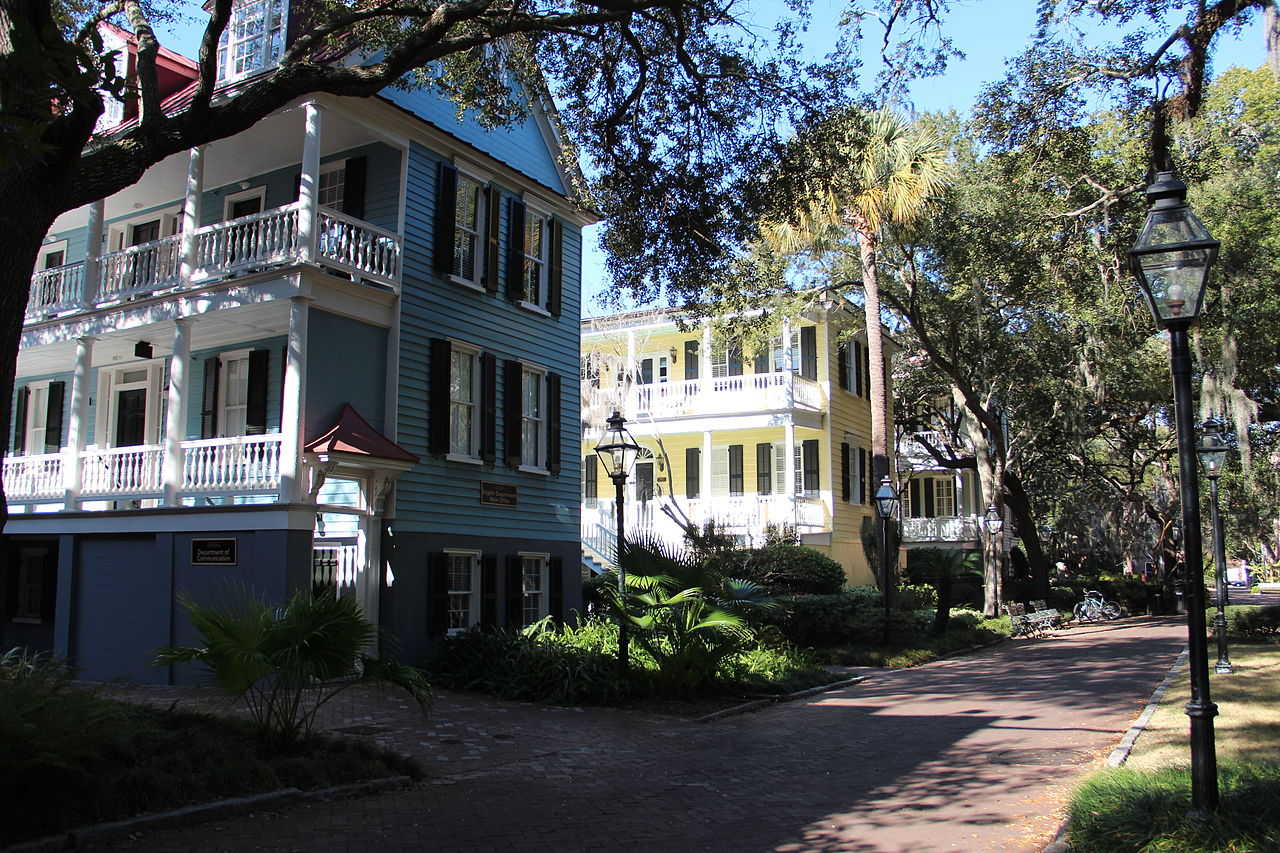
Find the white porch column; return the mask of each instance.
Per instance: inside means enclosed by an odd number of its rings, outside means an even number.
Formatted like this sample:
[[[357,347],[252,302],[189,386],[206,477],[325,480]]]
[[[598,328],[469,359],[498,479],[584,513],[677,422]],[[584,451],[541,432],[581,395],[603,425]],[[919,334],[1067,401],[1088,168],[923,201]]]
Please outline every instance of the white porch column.
[[[182,212],[180,281],[184,286],[190,282],[197,266],[197,246],[196,231],[200,227],[204,166],[204,146],[198,146],[190,149],[185,194]]]
[[[785,482],[780,492],[782,494],[795,496],[796,492],[795,485],[796,480],[795,457],[794,451],[796,446],[794,422],[787,422],[784,428],[784,474]]]
[[[280,503],[300,502],[307,494],[306,485],[303,481],[302,447],[305,442],[304,431],[307,353],[308,297],[293,297],[291,300],[281,419],[280,484]]]
[[[697,521],[700,525],[710,516],[710,509],[713,505],[712,486],[712,444],[713,435],[710,430],[704,430],[702,438],[702,449],[700,461],[700,503],[703,509]]]
[[[72,379],[69,411],[67,447],[63,449],[62,465],[64,480],[64,508],[69,511],[79,509],[79,497],[82,485],[82,453],[85,447],[88,419],[89,372],[91,365],[94,338],[85,336],[78,339]]]
[[[162,473],[165,506],[181,506],[180,495],[184,478],[184,456],[182,446],[186,431],[187,407],[190,382],[191,318],[176,318],[171,358],[169,366],[169,384]]]
[[[313,263],[316,258],[317,219],[323,107],[312,100],[305,105],[305,132],[299,192],[300,211],[298,220],[300,260],[305,263]]]
[[[624,367],[624,380],[623,389],[625,393],[621,401],[622,413],[632,419],[636,413],[638,402],[636,398],[637,393],[636,354],[636,345],[635,334],[633,330],[627,330],[627,349]]]
[[[89,205],[88,230],[88,237],[83,288],[81,299],[86,308],[96,303],[96,295],[100,288],[101,270],[100,258],[102,253],[104,225],[105,201],[100,199]]]

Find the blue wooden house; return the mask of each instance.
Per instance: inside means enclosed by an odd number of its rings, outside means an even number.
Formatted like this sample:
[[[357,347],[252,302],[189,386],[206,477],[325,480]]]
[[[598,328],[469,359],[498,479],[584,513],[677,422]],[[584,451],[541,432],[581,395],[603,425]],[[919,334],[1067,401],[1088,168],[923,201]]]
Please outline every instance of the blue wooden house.
[[[355,596],[408,662],[420,656],[434,637],[483,625],[520,624],[580,607],[578,348],[581,236],[591,218],[570,204],[555,115],[535,96],[528,120],[509,128],[485,131],[431,91],[390,90],[368,100],[317,96],[279,110],[246,132],[158,162],[135,185],[61,217],[46,238],[33,279],[18,365],[13,426],[3,471],[9,511],[0,584],[0,647],[27,645],[68,657],[86,677],[182,682],[194,675],[151,667],[155,647],[195,641],[176,596],[208,599],[238,583],[278,601],[300,587]],[[287,5],[240,3],[219,55],[224,98],[245,78],[272,68],[289,25]],[[166,110],[181,110],[194,87],[195,63],[165,51],[159,61]],[[134,120],[132,105],[111,101],[99,132],[109,135]],[[107,27],[103,35],[126,59],[134,48],[129,34]]]

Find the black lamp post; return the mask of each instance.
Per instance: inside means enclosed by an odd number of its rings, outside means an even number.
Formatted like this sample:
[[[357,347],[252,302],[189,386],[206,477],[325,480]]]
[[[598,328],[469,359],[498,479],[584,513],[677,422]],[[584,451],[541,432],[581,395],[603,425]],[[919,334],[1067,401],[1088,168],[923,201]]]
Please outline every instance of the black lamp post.
[[[1180,497],[1182,516],[1184,571],[1189,638],[1191,699],[1186,708],[1191,730],[1192,786],[1193,811],[1201,814],[1218,808],[1218,790],[1213,719],[1218,710],[1210,698],[1205,627],[1199,501],[1191,385],[1191,362],[1187,330],[1198,317],[1211,265],[1220,246],[1185,203],[1186,187],[1171,171],[1161,171],[1147,188],[1149,210],[1139,238],[1129,252],[1130,267],[1148,300],[1158,325],[1169,332],[1179,458]]]
[[[889,521],[896,513],[900,499],[889,477],[885,476],[874,495],[874,499],[881,524],[881,535],[879,539],[879,559],[882,576],[882,594],[884,614],[883,637],[884,644],[888,645],[890,630],[890,615],[892,576],[889,559],[889,540],[888,529]]]
[[[628,627],[625,616],[626,574],[623,557],[625,548],[624,519],[625,485],[636,460],[640,448],[625,426],[627,420],[616,410],[607,421],[608,427],[595,449],[615,487],[615,502],[617,533],[616,556],[618,572],[618,594],[623,612],[619,621],[619,671],[625,675],[628,668]]]
[[[1223,423],[1212,415],[1201,424],[1201,440],[1197,449],[1204,473],[1210,482],[1211,489],[1210,504],[1217,604],[1215,622],[1218,659],[1215,665],[1215,673],[1230,674],[1233,670],[1228,654],[1225,610],[1228,594],[1225,572],[1225,548],[1222,522],[1219,505],[1218,482],[1229,447],[1222,435]]]
[[[1000,592],[998,603],[1004,601],[1003,590],[1003,581],[1005,574],[1002,534],[1004,523],[1003,517],[997,504],[991,503],[984,514],[983,523],[991,539],[993,554],[996,564],[997,588]]]

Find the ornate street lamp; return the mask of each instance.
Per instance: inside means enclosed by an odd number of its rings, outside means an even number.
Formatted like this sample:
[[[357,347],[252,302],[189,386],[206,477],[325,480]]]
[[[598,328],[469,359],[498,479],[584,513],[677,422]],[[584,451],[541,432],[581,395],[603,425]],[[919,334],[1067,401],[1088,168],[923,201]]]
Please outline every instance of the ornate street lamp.
[[[983,524],[992,540],[997,568],[997,576],[1002,579],[1006,576],[1006,572],[1002,534],[1004,526],[1004,519],[999,507],[994,502],[988,506],[983,518]],[[1003,601],[1003,592],[999,600]]]
[[[1187,330],[1198,318],[1210,269],[1220,246],[1185,203],[1186,187],[1171,171],[1160,171],[1146,190],[1150,207],[1138,240],[1129,252],[1130,267],[1149,302],[1158,325],[1169,332],[1179,458],[1185,588],[1189,636],[1191,699],[1186,708],[1191,730],[1192,790],[1193,812],[1213,812],[1219,805],[1213,719],[1218,710],[1210,698],[1205,631],[1199,500],[1191,389],[1191,362]]]
[[[879,539],[879,559],[882,577],[882,595],[884,615],[883,636],[884,645],[888,644],[890,629],[890,614],[892,578],[889,560],[889,521],[896,515],[900,499],[889,477],[885,476],[873,497],[881,523],[881,535]]]
[[[615,502],[617,531],[616,558],[618,573],[618,590],[622,611],[619,621],[619,671],[625,675],[628,668],[628,629],[625,606],[625,588],[626,574],[623,557],[625,548],[624,519],[625,485],[641,448],[626,428],[626,420],[616,409],[607,421],[608,427],[595,449],[608,475],[615,485]]]
[[[1224,423],[1211,414],[1201,425],[1201,440],[1197,448],[1204,474],[1209,479],[1211,487],[1210,505],[1212,530],[1217,604],[1215,620],[1215,632],[1217,643],[1218,659],[1215,665],[1215,673],[1230,674],[1233,670],[1228,654],[1225,610],[1228,595],[1225,567],[1225,547],[1222,520],[1219,507],[1218,480],[1221,474],[1229,447],[1223,436]]]

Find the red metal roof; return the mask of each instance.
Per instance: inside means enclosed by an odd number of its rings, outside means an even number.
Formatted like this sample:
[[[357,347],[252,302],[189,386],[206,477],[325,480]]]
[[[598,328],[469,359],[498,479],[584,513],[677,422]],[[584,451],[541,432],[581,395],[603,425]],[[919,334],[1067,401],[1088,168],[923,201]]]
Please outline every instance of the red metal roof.
[[[307,442],[304,448],[307,452],[324,453],[339,452],[367,456],[373,458],[417,463],[420,458],[405,450],[372,427],[350,404],[345,404],[336,424],[321,435]]]

